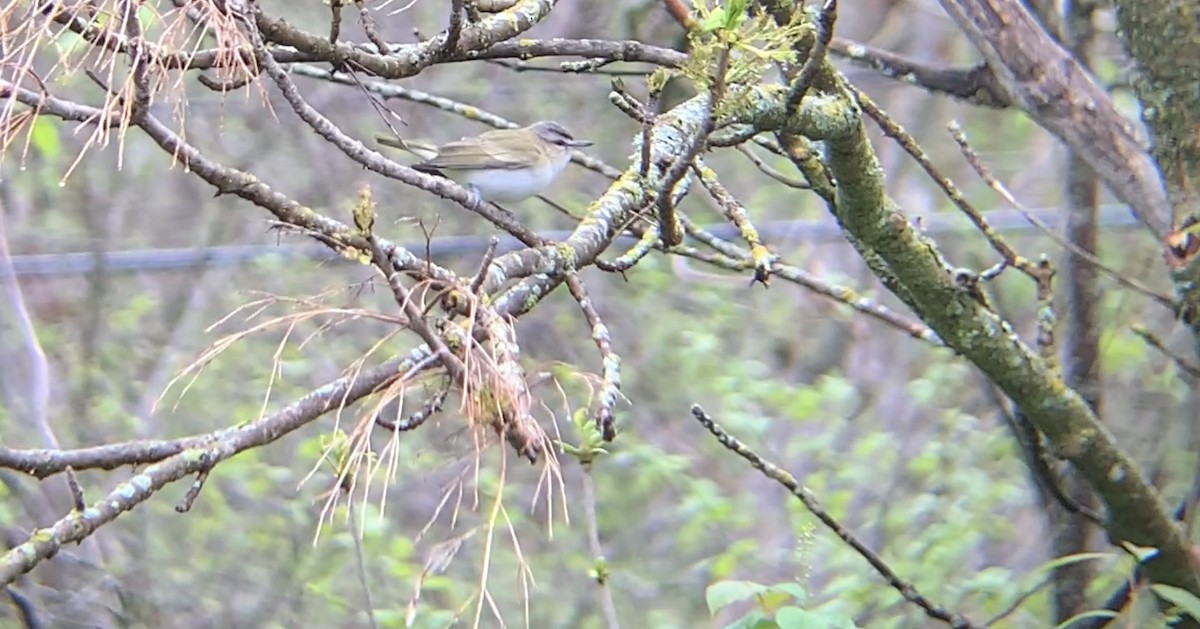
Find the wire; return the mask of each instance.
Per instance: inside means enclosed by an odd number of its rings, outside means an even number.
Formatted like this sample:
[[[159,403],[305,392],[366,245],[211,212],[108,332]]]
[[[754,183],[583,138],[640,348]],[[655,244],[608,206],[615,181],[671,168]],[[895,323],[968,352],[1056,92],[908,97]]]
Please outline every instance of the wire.
[[[0,280],[14,277],[50,277],[86,275],[102,268],[111,273],[135,273],[162,272],[207,267],[242,266],[262,261],[307,259],[334,262],[352,262],[335,254],[323,245],[313,243],[300,245],[259,245],[227,246],[19,255],[11,257],[11,271],[0,269]],[[772,221],[761,224],[759,231],[764,241],[775,247],[803,241],[833,241],[841,239],[841,230],[832,219]],[[479,252],[488,246],[491,236],[447,236],[433,239],[427,248],[433,256],[451,256]],[[970,231],[974,228],[964,217],[955,213],[935,213],[920,219],[919,228],[931,235]],[[997,210],[986,213],[986,218],[997,230],[1030,231],[1034,229],[1018,211]],[[1099,224],[1104,227],[1138,228],[1125,205],[1104,205],[1100,210]],[[1051,226],[1061,226],[1061,210],[1050,208],[1031,211],[1033,215]],[[719,237],[734,240],[738,238],[736,230],[727,223],[704,228]],[[522,248],[522,244],[512,237],[501,237],[497,252],[502,253]],[[566,240],[570,231],[552,231],[539,234],[544,238],[554,241]],[[426,243],[411,243],[406,246],[414,251],[425,251]],[[622,236],[620,240],[636,241],[632,236]]]

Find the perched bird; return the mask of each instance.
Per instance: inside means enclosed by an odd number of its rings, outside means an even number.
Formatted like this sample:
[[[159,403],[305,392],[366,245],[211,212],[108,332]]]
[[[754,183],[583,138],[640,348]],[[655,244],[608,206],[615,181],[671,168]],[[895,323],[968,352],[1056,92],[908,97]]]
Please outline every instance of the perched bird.
[[[472,191],[475,207],[484,199],[497,202],[515,202],[537,195],[554,181],[569,163],[571,148],[591,146],[591,141],[575,139],[561,124],[551,121],[540,121],[523,128],[495,130],[442,145],[431,150],[414,147],[408,143],[384,137],[376,138],[381,144],[410,151],[425,160],[412,166],[418,171],[443,176],[458,182]]]

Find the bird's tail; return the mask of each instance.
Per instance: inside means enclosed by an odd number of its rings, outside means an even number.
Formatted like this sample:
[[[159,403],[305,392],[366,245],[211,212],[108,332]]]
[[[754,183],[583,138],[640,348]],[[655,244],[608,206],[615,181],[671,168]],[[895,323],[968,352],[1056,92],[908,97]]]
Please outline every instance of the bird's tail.
[[[416,140],[405,140],[398,137],[380,136],[376,136],[376,142],[380,145],[405,151],[423,160],[428,160],[437,156],[436,146],[429,143]]]

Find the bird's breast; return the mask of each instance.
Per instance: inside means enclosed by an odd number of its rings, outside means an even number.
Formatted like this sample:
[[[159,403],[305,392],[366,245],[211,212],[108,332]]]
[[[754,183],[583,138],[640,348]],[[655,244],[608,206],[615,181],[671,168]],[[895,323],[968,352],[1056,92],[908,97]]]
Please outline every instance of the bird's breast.
[[[536,195],[546,188],[562,171],[569,159],[569,155],[566,160],[556,160],[538,168],[531,168],[504,170],[481,170],[464,173],[460,178],[461,183],[475,187],[485,199],[500,202],[513,202],[522,200]]]

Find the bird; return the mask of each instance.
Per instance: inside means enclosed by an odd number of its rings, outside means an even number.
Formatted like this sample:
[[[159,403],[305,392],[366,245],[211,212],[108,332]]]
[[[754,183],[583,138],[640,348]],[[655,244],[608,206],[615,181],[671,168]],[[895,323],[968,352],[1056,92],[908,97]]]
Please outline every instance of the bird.
[[[376,141],[386,146],[407,150],[425,159],[411,167],[423,173],[442,176],[457,182],[472,191],[473,207],[478,207],[482,200],[497,202],[516,202],[535,196],[545,189],[562,173],[570,159],[571,149],[591,146],[594,142],[575,138],[560,122],[540,121],[522,128],[492,130],[473,137],[467,137],[429,149],[416,148],[409,143],[385,137],[378,137]]]

